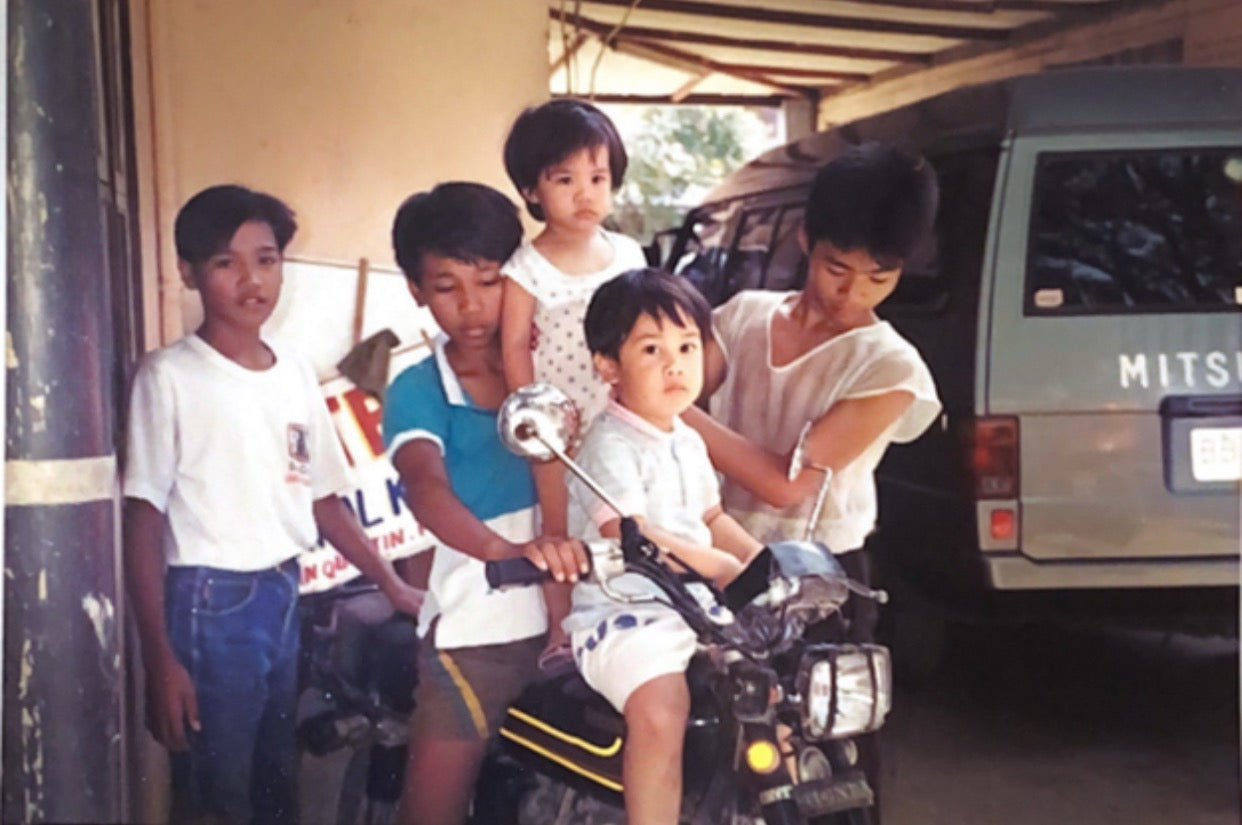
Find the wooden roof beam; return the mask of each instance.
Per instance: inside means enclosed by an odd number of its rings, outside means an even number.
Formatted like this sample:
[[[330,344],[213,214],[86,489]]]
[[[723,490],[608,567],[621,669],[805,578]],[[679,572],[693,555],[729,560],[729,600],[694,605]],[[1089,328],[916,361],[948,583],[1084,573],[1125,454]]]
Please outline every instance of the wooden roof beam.
[[[691,77],[686,83],[670,94],[670,102],[679,104],[684,102],[693,92],[709,75],[707,74],[700,74]]]
[[[870,79],[871,75],[867,72],[855,70],[822,69],[798,67],[789,67],[772,64],[741,63],[726,62],[718,64],[720,73],[734,72],[740,78],[743,72],[768,76],[830,80],[850,82],[858,82]]]
[[[765,86],[787,96],[806,97],[815,97],[816,93],[808,88],[780,83],[759,72],[740,70],[696,54],[662,44],[650,42],[624,34],[616,38],[613,45],[618,51],[695,74],[702,75],[717,73]]]
[[[681,43],[723,46],[761,50],[797,52],[811,54],[915,64],[929,65],[933,62],[931,54],[865,47],[840,46],[814,43],[800,43],[791,41],[747,39],[693,32],[627,27],[626,32],[633,37],[648,40],[671,40]]]
[[[596,103],[610,103],[648,105],[670,105],[677,103],[692,105],[725,105],[778,107],[788,98],[778,95],[769,96],[736,94],[699,94],[691,93],[679,101],[673,101],[671,95],[637,95],[605,93],[592,95],[591,100]],[[555,92],[552,97],[575,97],[579,96]]]
[[[641,10],[674,12],[694,16],[754,22],[762,22],[892,34],[934,36],[952,39],[1004,41],[1008,38],[1010,30],[1005,28],[882,19],[847,15],[777,9],[761,6],[744,6],[715,2],[701,2],[697,0],[641,0]],[[586,0],[593,5],[631,6],[631,0]]]
[[[549,65],[549,75],[553,74],[565,65],[582,47],[590,39],[589,35],[584,32],[579,31],[568,46],[563,51],[561,55]]]
[[[814,43],[799,43],[781,40],[762,40],[739,38],[704,33],[626,26],[622,31],[629,41],[640,40],[649,46],[654,41],[673,41],[693,44],[726,46],[745,49],[801,53],[924,65],[931,65],[933,61],[932,54],[863,47],[839,46]],[[567,22],[595,34],[602,39],[607,37],[615,27],[583,16],[568,16]],[[560,19],[555,9],[549,9],[549,16],[553,19]]]
[[[1105,8],[1115,5],[1118,0],[1097,0],[1093,2],[1060,2],[1056,0],[864,0],[870,5],[908,9],[932,11],[948,11],[986,16],[1005,11],[1034,12],[1057,14],[1079,14],[1096,13]]]

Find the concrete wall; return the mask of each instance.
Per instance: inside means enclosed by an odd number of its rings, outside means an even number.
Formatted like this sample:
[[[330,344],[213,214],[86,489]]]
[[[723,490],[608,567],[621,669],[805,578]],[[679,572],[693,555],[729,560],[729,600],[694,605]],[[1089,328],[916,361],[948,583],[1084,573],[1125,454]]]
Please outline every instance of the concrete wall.
[[[203,186],[232,181],[273,192],[287,200],[298,213],[300,228],[289,253],[308,260],[355,261],[362,256],[382,265],[393,261],[387,234],[395,208],[408,193],[446,179],[473,179],[492,184],[513,197],[499,157],[506,130],[520,109],[548,97],[547,16],[544,4],[509,0],[183,0],[141,0],[132,4],[139,166],[142,188],[148,344],[153,346],[176,337],[198,318],[196,300],[186,300],[176,276],[171,227],[178,206]]]
[[[1162,3],[1148,3],[1136,11],[1119,13],[1098,22],[1027,41],[1002,50],[983,52],[973,57],[907,75],[877,80],[826,98],[819,105],[818,128],[823,129],[905,105],[959,87],[1042,70],[1048,67],[1092,60],[1131,49],[1138,49],[1181,38],[1184,63],[1191,65],[1242,66],[1242,3],[1237,0],[1168,0]]]

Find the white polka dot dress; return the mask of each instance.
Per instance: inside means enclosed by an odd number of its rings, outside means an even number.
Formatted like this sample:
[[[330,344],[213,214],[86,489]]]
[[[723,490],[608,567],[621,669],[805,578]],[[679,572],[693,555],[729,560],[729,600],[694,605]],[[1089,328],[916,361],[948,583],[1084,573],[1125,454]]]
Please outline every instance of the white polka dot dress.
[[[624,271],[646,266],[646,259],[640,245],[629,237],[600,229],[615,252],[611,263],[601,271],[579,275],[566,275],[549,262],[529,241],[524,241],[502,268],[503,273],[525,289],[535,298],[534,324],[536,328],[536,341],[532,359],[535,380],[550,383],[566,393],[580,411],[584,428],[606,407],[609,387],[595,373],[584,335],[583,321],[589,300],[599,286]]]

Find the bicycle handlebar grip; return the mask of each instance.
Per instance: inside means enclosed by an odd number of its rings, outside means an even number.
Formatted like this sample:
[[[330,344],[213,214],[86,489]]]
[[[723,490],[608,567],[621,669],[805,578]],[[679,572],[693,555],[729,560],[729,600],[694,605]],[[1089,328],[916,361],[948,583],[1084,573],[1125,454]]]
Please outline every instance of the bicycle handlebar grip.
[[[508,586],[528,585],[540,583],[551,579],[551,574],[538,568],[528,559],[521,557],[485,562],[485,576],[490,588],[496,589]]]

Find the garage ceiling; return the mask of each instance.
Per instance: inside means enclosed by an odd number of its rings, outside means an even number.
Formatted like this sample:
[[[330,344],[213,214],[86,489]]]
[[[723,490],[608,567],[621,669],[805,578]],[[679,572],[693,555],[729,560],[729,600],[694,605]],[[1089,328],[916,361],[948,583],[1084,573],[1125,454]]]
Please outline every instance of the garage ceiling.
[[[1148,5],[1147,0],[549,0],[551,93],[587,96],[602,102],[669,103],[731,103],[773,105],[791,97],[817,101],[873,81],[889,79],[1019,45],[1027,41]]]

